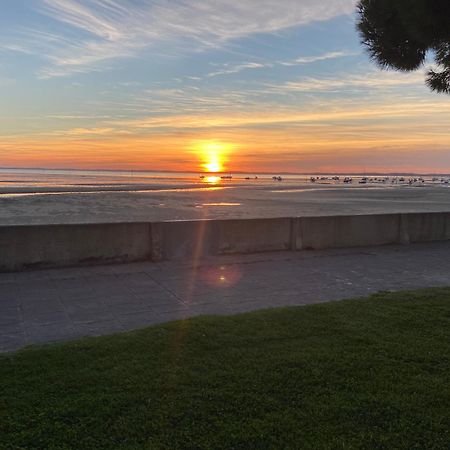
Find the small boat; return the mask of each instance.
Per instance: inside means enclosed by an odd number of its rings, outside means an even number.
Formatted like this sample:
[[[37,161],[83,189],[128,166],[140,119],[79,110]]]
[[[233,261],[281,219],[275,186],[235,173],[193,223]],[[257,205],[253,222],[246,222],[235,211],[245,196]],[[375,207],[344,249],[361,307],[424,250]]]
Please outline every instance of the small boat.
[[[225,175],[221,176],[221,179],[232,179],[231,173],[230,175]]]
[[[347,177],[344,179],[344,183],[352,183],[353,180],[351,179],[353,178]]]
[[[368,180],[367,177],[363,177],[359,182],[359,184],[367,184]]]

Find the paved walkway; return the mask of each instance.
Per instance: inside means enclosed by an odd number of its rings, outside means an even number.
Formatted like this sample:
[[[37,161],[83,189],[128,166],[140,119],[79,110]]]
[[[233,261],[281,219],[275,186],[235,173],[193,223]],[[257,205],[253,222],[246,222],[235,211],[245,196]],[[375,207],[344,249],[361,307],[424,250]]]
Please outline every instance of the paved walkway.
[[[42,343],[124,331],[162,322],[203,314],[231,314],[259,309],[289,305],[302,305],[366,295],[382,290],[400,290],[439,286],[450,286],[450,242],[439,243],[323,251],[271,253],[255,255],[222,257],[200,262],[198,266],[173,262],[128,264],[123,265],[51,270],[6,274],[0,274],[0,351],[14,350],[33,343]]]

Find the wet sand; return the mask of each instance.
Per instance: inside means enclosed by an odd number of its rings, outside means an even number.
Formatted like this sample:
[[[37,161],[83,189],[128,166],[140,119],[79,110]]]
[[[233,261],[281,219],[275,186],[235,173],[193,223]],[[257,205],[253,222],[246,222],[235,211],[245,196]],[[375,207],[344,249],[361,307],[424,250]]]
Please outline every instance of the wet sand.
[[[412,212],[429,212],[450,211],[450,185],[433,185],[427,184],[419,186],[395,185],[370,185],[316,184],[296,182],[259,181],[237,182],[208,187],[204,184],[179,182],[170,184],[100,185],[60,187],[9,188],[0,195],[0,225],[48,224],[53,223],[84,223],[179,220],[196,219],[280,217]],[[32,194],[26,193],[36,190],[40,192]]]

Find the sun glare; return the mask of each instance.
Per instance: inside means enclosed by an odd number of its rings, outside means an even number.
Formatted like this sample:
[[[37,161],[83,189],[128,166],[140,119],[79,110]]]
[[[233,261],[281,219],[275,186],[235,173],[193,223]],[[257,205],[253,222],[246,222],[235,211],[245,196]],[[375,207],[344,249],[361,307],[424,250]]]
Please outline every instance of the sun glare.
[[[222,171],[222,167],[220,163],[217,161],[212,161],[208,163],[203,164],[205,165],[204,166],[208,171],[209,172],[215,173],[220,172]]]
[[[201,166],[202,170],[208,173],[219,173],[225,171],[225,164],[227,157],[227,155],[232,147],[228,144],[212,141],[214,142],[208,141],[210,142],[202,142],[196,145],[196,151],[198,152],[201,162]]]

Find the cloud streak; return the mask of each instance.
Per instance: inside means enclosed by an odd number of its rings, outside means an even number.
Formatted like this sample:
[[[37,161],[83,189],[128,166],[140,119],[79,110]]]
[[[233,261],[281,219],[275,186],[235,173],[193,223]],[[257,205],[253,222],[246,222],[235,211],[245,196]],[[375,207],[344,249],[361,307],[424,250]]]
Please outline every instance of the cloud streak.
[[[235,74],[248,69],[258,69],[263,68],[269,65],[260,63],[253,62],[249,62],[247,63],[238,64],[234,65],[226,64],[223,69],[217,71],[211,72],[206,75],[209,77],[214,77],[224,75]]]
[[[337,51],[333,52],[329,52],[317,55],[307,56],[303,56],[298,58],[291,61],[284,61],[280,62],[281,65],[288,66],[293,66],[298,65],[309,64],[317,62],[330,60],[340,58],[351,56],[356,56],[360,54],[359,52],[341,51]]]
[[[206,77],[213,77],[234,74],[236,74],[249,69],[256,69],[271,68],[279,66],[293,66],[311,64],[317,62],[326,61],[341,58],[352,56],[357,56],[361,52],[339,51],[334,52],[329,52],[316,55],[300,57],[290,61],[280,61],[272,63],[273,62],[268,63],[254,62],[245,62],[237,64],[227,63],[223,64],[222,69],[208,73]],[[198,80],[203,78],[197,77]]]

